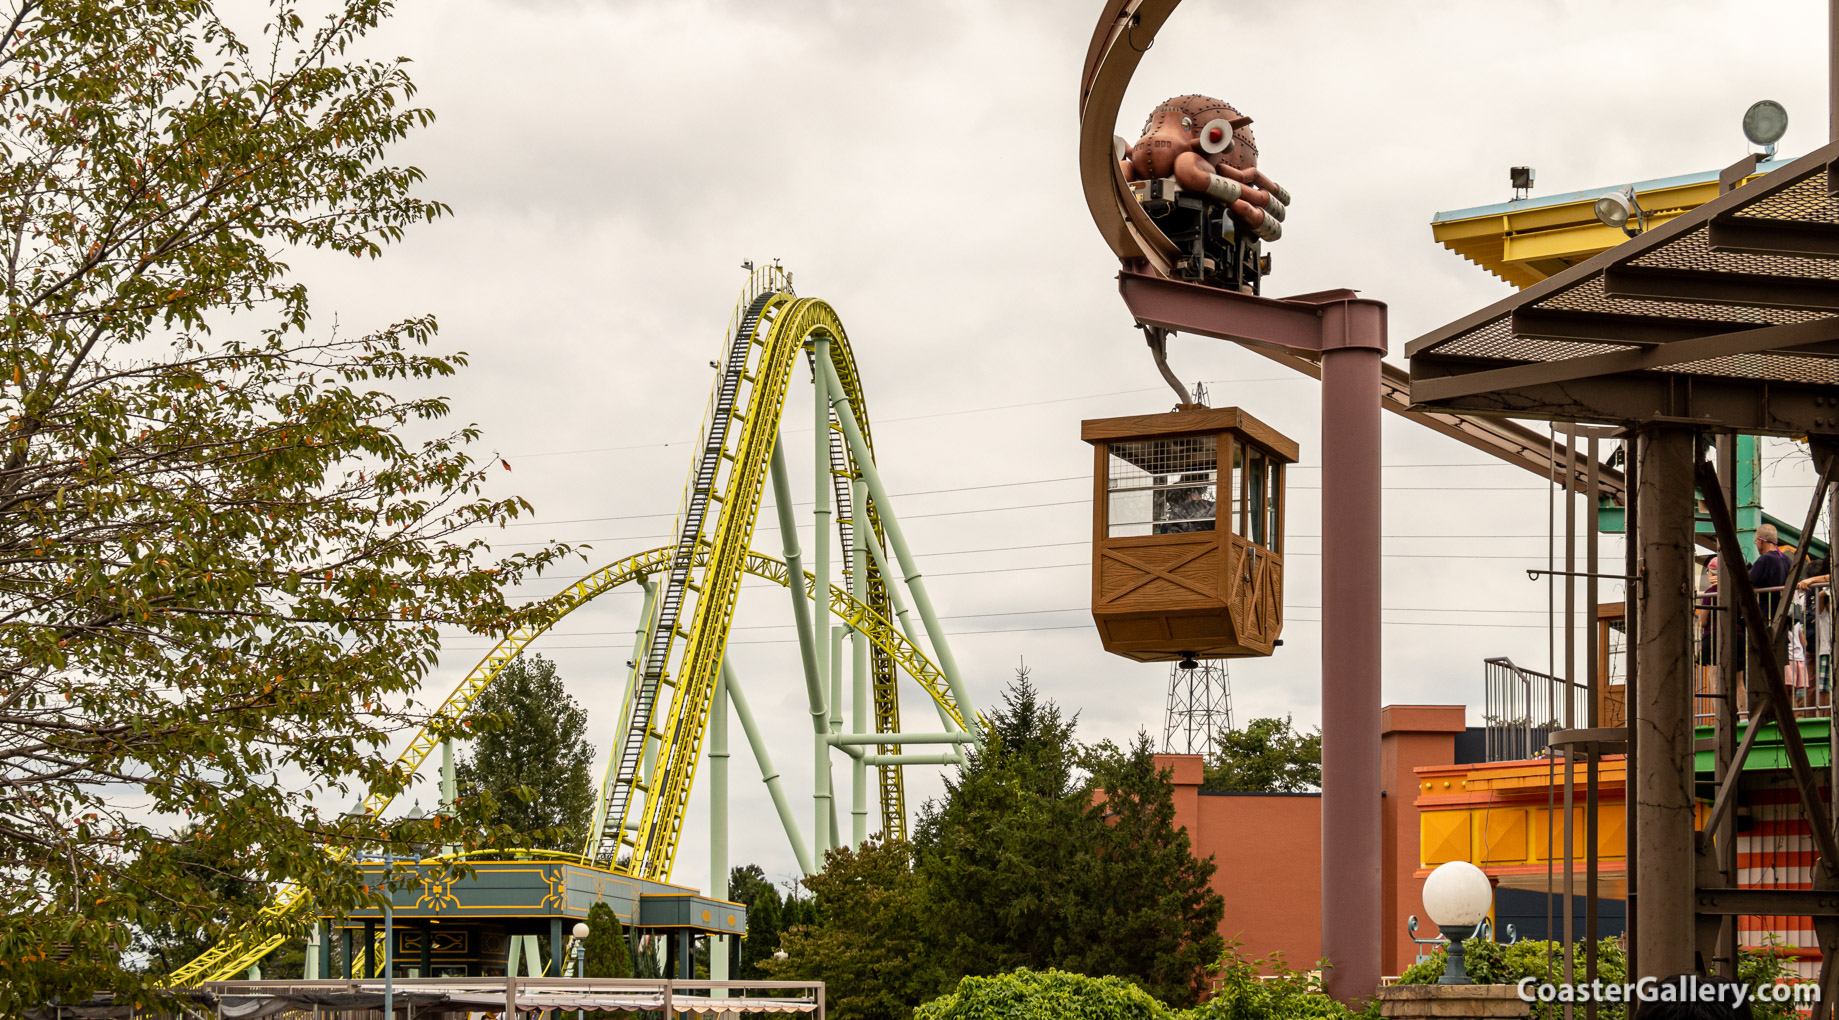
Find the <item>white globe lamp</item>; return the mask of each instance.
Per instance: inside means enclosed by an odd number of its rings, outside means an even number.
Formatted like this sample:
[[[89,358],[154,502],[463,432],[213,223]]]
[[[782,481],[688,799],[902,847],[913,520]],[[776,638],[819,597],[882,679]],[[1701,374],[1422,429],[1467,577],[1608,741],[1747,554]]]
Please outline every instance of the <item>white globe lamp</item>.
[[[1439,866],[1426,878],[1422,898],[1427,914],[1449,940],[1445,972],[1439,984],[1471,984],[1463,963],[1463,944],[1487,916],[1493,900],[1492,882],[1482,870],[1467,861],[1450,861]]]

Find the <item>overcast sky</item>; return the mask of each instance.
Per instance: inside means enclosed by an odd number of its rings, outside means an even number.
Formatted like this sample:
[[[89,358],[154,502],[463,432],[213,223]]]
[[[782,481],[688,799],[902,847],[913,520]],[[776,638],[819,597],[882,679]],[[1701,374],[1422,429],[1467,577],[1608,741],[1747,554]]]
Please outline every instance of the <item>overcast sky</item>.
[[[414,232],[376,264],[301,258],[323,323],[336,313],[346,330],[433,311],[445,345],[470,352],[473,366],[446,387],[459,422],[477,422],[514,469],[500,481],[537,505],[541,525],[508,530],[504,542],[591,542],[588,561],[528,589],[546,595],[594,567],[663,543],[745,260],[783,258],[802,294],[826,298],[841,314],[864,372],[880,467],[895,498],[978,704],[988,708],[1024,659],[1043,692],[1079,717],[1081,738],[1122,740],[1161,729],[1168,669],[1105,655],[1088,618],[1090,448],[1078,439],[1081,418],[1166,411],[1172,402],[1115,292],[1116,264],[1081,202],[1075,159],[1078,79],[1098,2],[448,2],[409,4],[373,40],[380,52],[404,55],[437,122],[397,150],[456,215]],[[1431,240],[1432,213],[1510,199],[1508,166],[1535,166],[1539,195],[1718,168],[1745,152],[1738,119],[1754,99],[1776,98],[1791,112],[1785,154],[1819,145],[1825,116],[1824,4],[1590,3],[1190,3],[1172,17],[1123,102],[1119,132],[1133,138],[1147,111],[1167,96],[1196,91],[1229,100],[1254,118],[1264,169],[1296,196],[1266,294],[1352,287],[1389,304],[1395,363],[1409,339],[1507,294],[1509,289]],[[1523,574],[1545,560],[1548,508],[1540,479],[1389,415],[1384,428],[1385,701],[1466,704],[1479,723],[1482,658],[1498,655],[1546,668],[1545,588]],[[1238,405],[1299,441],[1303,462],[1291,473],[1285,645],[1274,657],[1231,664],[1236,719],[1289,713],[1305,728],[1319,721],[1319,403],[1316,383],[1218,340],[1177,337],[1170,356],[1182,378],[1207,381],[1214,406]],[[810,732],[785,593],[755,580],[746,586],[731,651],[802,818],[809,818]],[[616,593],[572,614],[539,643],[588,709],[597,746],[609,747],[639,598]],[[733,859],[788,878],[795,866],[736,729]],[[1798,520],[1807,477],[1788,446],[1771,446],[1770,510]],[[674,878],[704,887],[708,863],[701,781]],[[487,647],[466,636],[451,641],[425,700],[438,701]],[[799,380],[786,413],[794,450],[811,443],[808,378]],[[937,727],[910,681],[901,692],[912,729]],[[938,790],[937,770],[912,769],[910,808]],[[810,494],[808,456],[793,458],[798,499]],[[777,553],[777,530],[761,528],[755,547]]]

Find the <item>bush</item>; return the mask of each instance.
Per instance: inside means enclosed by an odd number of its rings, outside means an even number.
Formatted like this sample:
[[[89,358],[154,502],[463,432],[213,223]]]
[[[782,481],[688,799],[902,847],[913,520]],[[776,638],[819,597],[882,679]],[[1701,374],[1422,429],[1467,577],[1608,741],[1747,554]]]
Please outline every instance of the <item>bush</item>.
[[[1230,943],[1215,968],[1216,984],[1211,996],[1197,1007],[1180,1014],[1180,1020],[1290,1020],[1351,1018],[1357,1015],[1323,992],[1319,976],[1290,968],[1281,954],[1275,953],[1261,961],[1241,955],[1238,943]],[[1260,964],[1270,970],[1269,976],[1260,976]]]
[[[1113,976],[1098,978],[1057,970],[1036,971],[1024,967],[1009,973],[986,977],[964,977],[954,991],[920,1005],[914,1014],[914,1020],[1171,1020],[1181,1014],[1173,1014],[1159,1001],[1126,980]]]
[[[1476,983],[1515,984],[1528,976],[1540,982],[1562,983],[1564,970],[1562,942],[1523,940],[1506,945],[1472,938],[1464,943],[1465,970]],[[1739,980],[1753,987],[1774,984],[1790,977],[1784,958],[1772,949],[1760,951],[1743,950],[1739,965]],[[1613,937],[1598,942],[1598,979],[1606,984],[1627,982],[1627,959],[1621,943]],[[1430,957],[1406,970],[1399,980],[1401,984],[1435,984],[1445,968],[1445,950],[1439,947]],[[1793,1011],[1788,1004],[1751,1000],[1752,1020],[1788,1020]],[[1533,1003],[1533,1020],[1555,1020],[1562,1015],[1563,1003]],[[1599,1020],[1623,1020],[1626,1011],[1620,1004],[1600,1003],[1598,1011]],[[1572,979],[1580,984],[1584,981],[1584,945],[1576,946]]]

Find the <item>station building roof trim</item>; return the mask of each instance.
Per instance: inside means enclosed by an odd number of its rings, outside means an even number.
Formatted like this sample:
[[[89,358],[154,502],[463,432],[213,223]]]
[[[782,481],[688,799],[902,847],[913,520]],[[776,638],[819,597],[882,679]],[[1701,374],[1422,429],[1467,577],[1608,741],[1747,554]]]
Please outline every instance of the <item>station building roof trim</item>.
[[[1520,287],[1530,286],[1627,240],[1621,230],[1600,223],[1593,212],[1597,199],[1632,185],[1642,208],[1649,213],[1650,230],[1718,196],[1719,171],[1714,170],[1434,213],[1431,224],[1435,240],[1498,278]],[[1762,162],[1744,181],[1752,180],[1790,163],[1786,158]]]

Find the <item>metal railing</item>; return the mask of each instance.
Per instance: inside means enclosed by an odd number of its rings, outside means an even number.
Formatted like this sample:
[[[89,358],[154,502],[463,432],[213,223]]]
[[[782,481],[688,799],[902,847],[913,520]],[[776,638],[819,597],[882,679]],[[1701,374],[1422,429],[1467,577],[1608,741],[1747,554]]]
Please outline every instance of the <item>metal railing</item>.
[[[825,985],[816,981],[735,981],[585,978],[478,977],[470,978],[396,979],[394,1004],[397,1017],[426,1013],[499,1012],[506,1016],[539,1010],[570,1017],[577,1011],[650,1012],[664,1017],[721,1015],[804,1014],[821,1020],[826,1016]],[[201,1020],[243,1012],[289,1009],[320,1016],[338,1015],[349,1020],[387,1020],[382,1004],[383,983],[379,980],[285,980],[208,982],[193,991],[202,993],[202,1001],[184,1010],[189,1018]]]
[[[1588,716],[1588,691],[1584,685],[1518,666],[1505,656],[1484,659],[1485,700],[1484,704],[1485,752],[1488,762],[1529,759],[1546,745],[1546,734],[1567,727],[1566,709],[1569,704],[1575,725],[1583,725]]]

